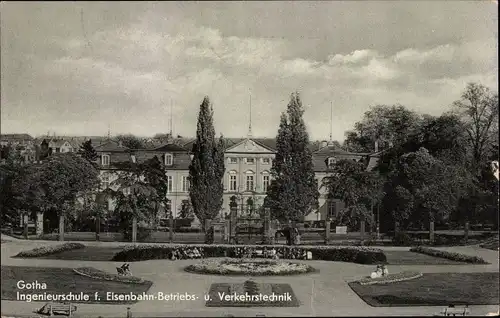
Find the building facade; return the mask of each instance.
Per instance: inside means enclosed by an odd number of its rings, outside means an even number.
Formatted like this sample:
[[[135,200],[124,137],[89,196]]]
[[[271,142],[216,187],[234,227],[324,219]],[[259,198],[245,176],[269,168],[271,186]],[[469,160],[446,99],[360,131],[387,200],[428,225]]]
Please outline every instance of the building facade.
[[[225,166],[223,204],[220,213],[220,217],[225,217],[229,214],[231,198],[236,196],[240,215],[257,216],[263,205],[267,190],[271,182],[271,176],[270,172],[275,155],[275,139],[247,138],[241,139],[228,139],[224,157]],[[189,201],[189,167],[191,160],[190,152],[193,141],[181,145],[171,142],[153,149],[130,149],[113,140],[109,140],[95,148],[99,156],[98,161],[100,170],[101,186],[104,189],[112,186],[118,175],[116,163],[127,161],[134,162],[143,162],[156,156],[166,166],[168,182],[167,198],[171,201],[171,210],[174,217],[179,217],[184,204]],[[369,170],[374,167],[378,159],[377,154],[369,153],[355,153],[344,151],[332,142],[323,142],[318,148],[313,149],[313,165],[320,193],[319,202],[319,208],[305,216],[304,221],[319,221],[334,218],[344,207],[342,200],[328,199],[326,188],[322,186],[323,180],[331,174],[336,161],[345,159],[364,162]],[[109,199],[109,211],[115,209],[113,200]],[[167,217],[163,209],[158,217]]]

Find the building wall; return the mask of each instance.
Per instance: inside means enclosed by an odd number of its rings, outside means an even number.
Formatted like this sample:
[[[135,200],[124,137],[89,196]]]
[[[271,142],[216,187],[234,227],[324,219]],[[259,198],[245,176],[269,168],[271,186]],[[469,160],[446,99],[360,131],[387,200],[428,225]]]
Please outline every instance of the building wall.
[[[247,213],[245,208],[247,200],[251,197],[254,201],[254,206],[256,210],[263,204],[265,196],[264,185],[264,175],[270,176],[270,172],[272,165],[272,161],[274,158],[274,154],[270,153],[239,153],[227,152],[225,155],[225,162],[224,187],[223,204],[221,214],[221,216],[225,216],[229,211],[230,198],[236,195],[238,204],[243,207],[242,213]],[[247,191],[246,187],[247,179],[247,175],[254,175],[254,192]],[[230,175],[236,175],[237,187],[234,191],[230,188]],[[255,162],[251,163],[247,162],[246,158],[253,158]],[[263,158],[269,159],[269,163],[263,163]],[[231,158],[237,159],[236,163],[230,162]]]

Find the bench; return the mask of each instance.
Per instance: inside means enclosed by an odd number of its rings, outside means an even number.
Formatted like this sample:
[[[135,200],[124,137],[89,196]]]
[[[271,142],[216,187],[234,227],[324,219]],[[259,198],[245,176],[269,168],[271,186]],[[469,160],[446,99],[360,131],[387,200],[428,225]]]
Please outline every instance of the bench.
[[[470,312],[468,306],[468,305],[456,307],[453,305],[449,305],[448,307],[444,308],[441,312],[442,315],[445,316],[465,316],[470,314]]]
[[[70,304],[72,303],[46,303],[39,311],[40,314],[46,314],[44,315],[54,316],[54,314],[65,315],[71,317],[73,313],[77,310],[77,306]]]

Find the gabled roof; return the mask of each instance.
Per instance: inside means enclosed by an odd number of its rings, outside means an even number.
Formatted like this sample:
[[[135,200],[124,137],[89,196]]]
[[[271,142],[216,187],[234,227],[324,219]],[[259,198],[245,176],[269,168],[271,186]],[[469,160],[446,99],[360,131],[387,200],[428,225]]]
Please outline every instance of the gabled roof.
[[[109,140],[109,141],[99,145],[95,147],[95,150],[98,151],[102,152],[105,151],[113,151],[120,152],[127,151],[130,149],[122,145],[117,141],[113,140]]]
[[[344,150],[333,144],[328,144],[330,145],[325,146],[314,152],[314,154],[321,155],[344,155],[363,156],[367,156],[371,154],[369,153],[359,153],[349,152]]]
[[[155,151],[168,152],[185,152],[187,151],[185,148],[178,145],[170,142],[171,143],[168,143],[153,149],[151,149]]]
[[[259,152],[257,153],[264,152],[270,152],[274,153],[275,149],[271,148],[264,144],[252,138],[245,138],[239,142],[229,147],[226,147],[226,152]]]

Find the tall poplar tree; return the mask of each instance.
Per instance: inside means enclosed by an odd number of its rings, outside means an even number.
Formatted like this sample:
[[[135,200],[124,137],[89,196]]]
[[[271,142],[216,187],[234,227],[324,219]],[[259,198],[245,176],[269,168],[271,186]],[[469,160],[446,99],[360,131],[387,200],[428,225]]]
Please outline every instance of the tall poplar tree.
[[[273,178],[266,200],[266,205],[271,208],[273,217],[283,220],[292,221],[299,221],[313,210],[318,207],[318,200],[319,196],[318,185],[315,177],[312,160],[312,153],[309,147],[309,138],[303,118],[304,112],[299,94],[297,93],[291,95],[291,99],[287,107],[287,114],[282,114],[277,139],[277,153],[271,170],[271,174]]]
[[[192,150],[193,157],[189,169],[190,197],[193,209],[195,214],[201,223],[203,229],[209,234],[209,229],[205,229],[205,220],[215,218],[219,213],[222,207],[223,201],[223,177],[225,169],[224,164],[224,141],[222,135],[218,141],[215,136],[215,131],[213,121],[213,110],[208,97],[205,97],[200,107],[197,126],[196,140],[193,145]]]

